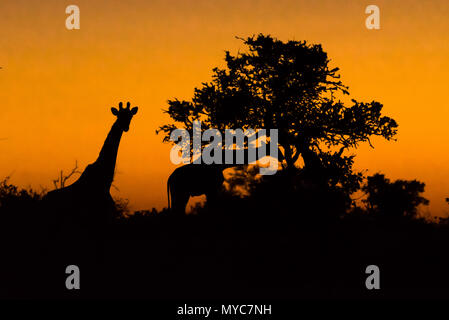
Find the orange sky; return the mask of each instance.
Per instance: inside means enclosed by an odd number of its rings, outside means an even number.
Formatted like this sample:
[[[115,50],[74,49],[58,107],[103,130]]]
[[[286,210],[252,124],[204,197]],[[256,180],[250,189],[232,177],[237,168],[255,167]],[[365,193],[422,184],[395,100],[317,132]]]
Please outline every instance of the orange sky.
[[[430,211],[439,216],[449,212],[444,200],[449,194],[449,153],[447,149],[449,110],[447,99],[447,74],[449,70],[449,4],[447,0],[432,1],[412,0],[334,1],[272,0],[188,0],[115,1],[109,0],[1,0],[0,5],[0,107],[0,177],[11,175],[11,181],[17,185],[50,188],[60,169],[69,171],[77,159],[81,169],[95,160],[114,118],[108,109],[122,100],[129,100],[140,108],[120,146],[115,184],[120,191],[113,194],[129,199],[133,210],[166,206],[166,179],[174,167],[169,161],[169,149],[155,133],[157,127],[167,121],[161,110],[166,107],[166,100],[175,97],[189,99],[194,87],[210,79],[212,67],[223,64],[224,50],[236,51],[244,46],[235,36],[243,37],[264,32],[283,40],[293,39],[321,43],[332,60],[332,65],[340,67],[343,82],[349,86],[353,98],[366,101],[377,100],[384,104],[384,112],[399,122],[398,141],[389,143],[375,140],[375,150],[365,146],[359,149],[356,164],[358,168],[369,168],[368,175],[380,171],[393,179],[418,179],[426,183],[426,196],[431,200]],[[365,29],[365,7],[370,4],[379,5],[381,12],[381,30],[375,31]],[[81,29],[69,31],[65,27],[65,7],[71,4],[79,5],[81,15]]]

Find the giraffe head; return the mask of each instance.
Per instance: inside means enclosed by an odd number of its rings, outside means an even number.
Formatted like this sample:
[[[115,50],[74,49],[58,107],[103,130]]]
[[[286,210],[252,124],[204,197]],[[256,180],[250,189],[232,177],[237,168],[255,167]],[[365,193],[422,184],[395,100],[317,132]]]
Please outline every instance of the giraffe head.
[[[111,108],[112,113],[117,117],[117,120],[120,127],[124,132],[128,131],[131,120],[138,110],[138,107],[133,107],[135,108],[130,109],[130,102],[127,102],[127,107],[123,109],[123,105],[121,101],[119,104],[119,109],[114,108]]]

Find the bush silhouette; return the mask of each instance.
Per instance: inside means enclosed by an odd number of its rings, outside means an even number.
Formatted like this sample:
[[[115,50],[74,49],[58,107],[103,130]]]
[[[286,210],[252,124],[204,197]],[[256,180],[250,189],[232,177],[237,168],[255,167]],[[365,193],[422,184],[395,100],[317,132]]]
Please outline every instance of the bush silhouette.
[[[397,180],[392,182],[382,174],[376,174],[367,178],[367,183],[361,188],[367,195],[367,199],[364,200],[370,213],[386,217],[397,218],[416,218],[418,213],[418,207],[421,205],[428,205],[429,201],[420,195],[424,192],[425,184],[416,180],[409,181],[403,180]]]
[[[9,182],[10,177],[6,177],[3,181],[0,182],[0,209],[5,210],[9,209],[17,205],[23,205],[27,203],[32,203],[37,201],[41,199],[42,194],[31,189],[22,189],[14,185]]]

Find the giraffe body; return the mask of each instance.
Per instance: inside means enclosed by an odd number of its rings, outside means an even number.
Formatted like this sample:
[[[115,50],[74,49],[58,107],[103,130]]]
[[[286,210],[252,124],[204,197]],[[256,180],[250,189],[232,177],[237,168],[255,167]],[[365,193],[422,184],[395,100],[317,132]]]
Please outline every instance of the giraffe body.
[[[211,165],[201,164],[189,164],[176,168],[170,176],[167,183],[168,208],[175,214],[183,216],[187,204],[191,196],[199,196],[205,194],[206,198],[209,203],[215,200],[224,181],[223,171],[230,166],[228,165],[219,165],[215,164]],[[171,197],[171,204],[170,201],[170,195]]]
[[[167,184],[168,210],[177,215],[184,215],[187,204],[191,196],[206,195],[206,199],[208,203],[215,202],[225,179],[223,175],[223,171],[228,168],[249,164],[249,150],[245,149],[242,163],[224,164],[196,164],[192,163],[176,168],[168,179]],[[263,142],[262,145],[256,148],[256,161],[260,159],[260,155],[265,156],[267,147],[271,142],[267,143]],[[233,150],[232,159],[237,159],[237,154],[242,150]]]

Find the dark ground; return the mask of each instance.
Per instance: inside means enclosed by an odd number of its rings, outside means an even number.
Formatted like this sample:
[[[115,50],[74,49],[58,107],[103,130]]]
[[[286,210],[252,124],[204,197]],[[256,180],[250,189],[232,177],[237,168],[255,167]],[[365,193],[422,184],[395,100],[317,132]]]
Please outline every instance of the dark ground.
[[[23,201],[12,210],[4,207],[1,212],[1,258],[0,298],[141,298],[170,299],[240,299],[360,298],[449,298],[449,261],[447,250],[449,243],[449,226],[411,219],[395,220],[377,219],[365,214],[347,214],[342,218],[328,218],[323,211],[284,206],[256,205],[249,200],[229,199],[216,208],[202,208],[194,215],[171,217],[166,212],[138,213],[131,217],[117,219],[106,233],[84,238],[82,233],[72,236],[72,242],[65,237],[47,239],[44,216],[33,209],[38,201]],[[68,291],[65,287],[65,267],[72,263],[81,268],[81,290]],[[380,267],[381,290],[367,290],[365,286],[365,268],[372,264]]]

